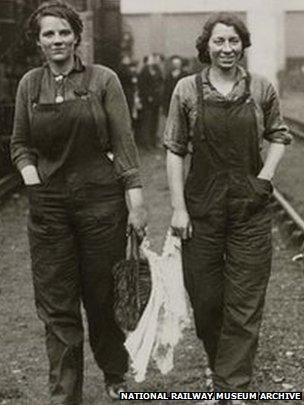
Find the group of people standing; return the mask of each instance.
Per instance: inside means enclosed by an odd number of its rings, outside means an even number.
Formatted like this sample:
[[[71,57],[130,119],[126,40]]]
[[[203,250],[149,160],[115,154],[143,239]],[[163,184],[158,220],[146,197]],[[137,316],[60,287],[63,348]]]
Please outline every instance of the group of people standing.
[[[183,58],[175,54],[166,62],[161,54],[152,54],[144,57],[143,62],[143,67],[139,71],[138,63],[133,61],[127,56],[123,57],[118,73],[127,101],[132,119],[135,136],[137,144],[147,149],[153,148],[161,144],[161,140],[158,136],[159,122],[160,114],[168,115],[170,102],[173,91],[179,79],[186,76],[189,73],[184,69],[185,62]]]
[[[28,230],[36,308],[45,328],[49,370],[50,404],[55,405],[80,405],[82,401],[84,332],[81,310],[81,302],[86,310],[90,344],[96,361],[104,376],[106,391],[110,399],[118,399],[121,392],[127,389],[125,375],[128,369],[128,355],[124,346],[125,335],[114,320],[112,267],[125,256],[128,229],[133,228],[141,239],[148,222],[142,195],[138,155],[132,132],[131,115],[135,101],[125,86],[125,96],[116,74],[104,66],[83,64],[77,53],[83,27],[80,17],[72,7],[57,0],[41,4],[29,19],[29,35],[39,47],[46,60],[44,65],[30,71],[21,79],[16,98],[16,108],[11,147],[12,160],[20,171],[29,196]],[[276,92],[267,79],[249,72],[239,64],[251,42],[247,26],[234,14],[223,13],[210,16],[196,44],[199,59],[205,66],[200,72],[180,79],[175,87],[181,66],[180,62],[171,60],[175,67],[166,79],[165,106],[164,113],[168,115],[164,139],[167,155],[167,170],[173,210],[171,228],[182,240],[182,255],[185,284],[193,310],[197,336],[203,342],[212,374],[214,391],[247,391],[251,380],[265,297],[271,266],[271,217],[268,204],[272,193],[271,179],[291,137],[282,119]],[[148,57],[138,80],[139,97],[143,107],[143,126],[147,132],[142,135],[148,144],[155,145],[155,132],[164,80],[160,68],[152,57]],[[260,155],[264,139],[271,143],[263,163]],[[190,172],[184,177],[185,157],[190,154]],[[217,404],[235,405],[240,402],[221,400]]]

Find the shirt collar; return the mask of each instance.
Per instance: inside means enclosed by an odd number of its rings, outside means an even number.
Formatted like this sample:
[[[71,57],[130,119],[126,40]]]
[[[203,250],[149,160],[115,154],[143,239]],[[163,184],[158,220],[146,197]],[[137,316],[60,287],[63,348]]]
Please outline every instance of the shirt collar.
[[[82,72],[85,68],[85,67],[81,59],[78,55],[75,55],[73,68],[72,69],[69,73],[68,75],[72,73],[73,72]],[[44,67],[49,69],[50,70],[48,62],[45,62],[43,65]]]
[[[245,79],[248,77],[248,73],[246,69],[242,66],[241,65],[237,65],[237,76],[235,84],[237,84],[244,79]],[[208,67],[203,69],[202,74],[202,79],[204,84],[211,85],[209,78],[209,72],[210,66]]]

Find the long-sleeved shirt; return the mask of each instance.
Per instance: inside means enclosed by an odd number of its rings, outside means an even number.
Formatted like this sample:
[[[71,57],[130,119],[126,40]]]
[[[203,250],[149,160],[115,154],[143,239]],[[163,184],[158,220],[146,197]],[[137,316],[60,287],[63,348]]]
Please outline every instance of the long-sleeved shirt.
[[[98,118],[98,108],[94,113],[97,119],[97,134],[91,134],[100,138],[100,146],[104,152],[112,151],[115,158],[113,162],[117,176],[122,179],[126,189],[140,187],[141,183],[139,175],[139,159],[132,132],[129,111],[121,85],[116,75],[111,69],[98,65],[93,65],[91,77],[88,90],[96,95],[100,101],[100,107],[101,115],[106,115],[106,120]],[[34,107],[33,98],[33,75],[37,74],[37,70],[33,69],[24,75],[19,84],[16,99],[14,126],[11,142],[11,152],[12,160],[19,170],[28,165],[37,165],[38,153],[32,148],[30,143],[31,125]],[[81,85],[86,67],[82,63],[79,58],[76,57],[73,70],[65,77],[58,90],[58,83],[48,65],[44,65],[39,96],[39,104],[54,103],[59,90],[65,101],[77,98],[75,92]]]
[[[193,137],[195,127],[198,114],[198,98],[195,80],[195,74],[179,80],[172,97],[164,137],[164,145],[172,152],[182,156],[186,155],[189,151],[189,146]],[[254,109],[256,120],[260,147],[262,148],[263,140],[265,139],[273,143],[289,144],[292,138],[286,125],[285,125],[281,115],[278,96],[274,88],[268,80],[260,76],[253,74],[251,77],[250,86],[251,96],[254,102]],[[246,81],[248,73],[244,68],[238,67],[238,76],[231,92],[226,95],[221,94],[211,83],[209,77],[209,68],[206,68],[201,72],[203,80],[203,95],[204,99],[214,100],[226,102],[236,100],[243,96],[246,86]]]

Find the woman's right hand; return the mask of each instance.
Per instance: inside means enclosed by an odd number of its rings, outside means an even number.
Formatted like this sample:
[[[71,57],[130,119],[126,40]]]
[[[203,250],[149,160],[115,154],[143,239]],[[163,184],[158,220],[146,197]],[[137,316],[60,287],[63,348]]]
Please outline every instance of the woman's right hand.
[[[171,221],[171,226],[173,234],[185,240],[191,238],[193,230],[191,222],[190,217],[186,209],[174,209]]]
[[[21,170],[21,174],[23,178],[25,185],[36,185],[41,184],[41,180],[40,180],[36,166],[32,165],[27,165]]]

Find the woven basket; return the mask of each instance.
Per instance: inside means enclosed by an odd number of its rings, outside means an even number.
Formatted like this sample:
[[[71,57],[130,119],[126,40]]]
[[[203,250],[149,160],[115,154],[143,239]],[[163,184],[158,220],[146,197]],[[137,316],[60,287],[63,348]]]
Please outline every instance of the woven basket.
[[[150,268],[148,260],[140,251],[138,237],[133,229],[128,237],[128,241],[126,259],[117,263],[112,270],[114,281],[114,312],[116,321],[122,330],[133,331],[136,327],[142,315],[150,297],[152,285]]]

